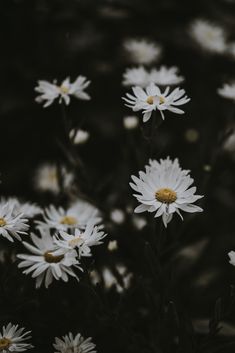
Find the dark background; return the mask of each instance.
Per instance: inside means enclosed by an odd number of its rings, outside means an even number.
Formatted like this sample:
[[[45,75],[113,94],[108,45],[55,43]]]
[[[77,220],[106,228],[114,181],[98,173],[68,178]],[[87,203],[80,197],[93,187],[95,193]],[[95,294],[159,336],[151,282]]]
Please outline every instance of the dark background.
[[[88,90],[92,98],[89,103],[72,99],[67,111],[71,127],[80,126],[91,133],[90,141],[77,149],[85,165],[88,182],[77,175],[78,188],[102,210],[110,239],[118,239],[119,251],[109,254],[106,244],[95,252],[94,262],[86,264],[89,269],[111,266],[120,261],[134,274],[131,288],[120,295],[113,289],[106,293],[102,284],[93,290],[85,273],[79,285],[72,280],[68,284],[55,283],[48,289],[34,290],[34,280],[21,274],[9,257],[0,267],[0,323],[19,323],[33,330],[34,352],[51,352],[53,339],[68,332],[80,332],[86,337],[92,336],[98,351],[115,353],[234,352],[235,340],[233,335],[227,336],[217,331],[218,320],[235,326],[232,286],[235,282],[235,268],[228,263],[227,253],[235,247],[235,159],[221,150],[221,141],[234,119],[234,104],[221,98],[215,92],[223,82],[235,78],[235,59],[203,53],[188,35],[188,26],[193,19],[201,17],[214,21],[226,29],[230,40],[235,40],[235,4],[231,1],[179,1],[167,0],[97,1],[1,0],[0,43],[0,107],[1,195],[14,195],[45,205],[53,199],[35,192],[32,181],[35,169],[40,163],[50,161],[64,164],[72,169],[57,143],[57,139],[64,139],[61,108],[56,102],[46,110],[36,103],[34,88],[38,79],[62,80],[69,75],[73,80],[80,74],[87,76],[92,82]],[[169,226],[164,241],[168,250],[156,259],[149,245],[151,241],[152,217],[146,217],[148,225],[140,233],[135,230],[128,214],[123,225],[114,225],[109,219],[109,213],[115,206],[124,209],[129,205],[137,206],[128,183],[132,174],[143,168],[148,159],[148,144],[142,138],[141,129],[149,130],[150,122],[133,132],[124,131],[122,120],[124,115],[131,115],[131,111],[124,107],[121,97],[127,90],[121,86],[122,72],[130,65],[122,50],[123,40],[130,37],[147,38],[163,45],[163,54],[160,64],[177,65],[186,80],[184,86],[192,101],[185,107],[186,113],[183,117],[167,115],[166,121],[161,126],[156,137],[154,157],[178,157],[183,168],[191,169],[199,194],[206,194],[202,204],[205,213],[186,217],[183,224],[176,216]],[[200,333],[195,323],[196,319],[212,319],[210,330]],[[199,133],[198,142],[190,143],[184,138],[188,128],[195,128]],[[11,254],[23,249],[19,244],[9,244],[3,240],[1,246]],[[190,247],[190,255],[176,255],[186,246]],[[202,252],[195,244],[204,240]],[[211,172],[205,171],[205,165],[211,165]],[[158,220],[156,234],[160,233]]]

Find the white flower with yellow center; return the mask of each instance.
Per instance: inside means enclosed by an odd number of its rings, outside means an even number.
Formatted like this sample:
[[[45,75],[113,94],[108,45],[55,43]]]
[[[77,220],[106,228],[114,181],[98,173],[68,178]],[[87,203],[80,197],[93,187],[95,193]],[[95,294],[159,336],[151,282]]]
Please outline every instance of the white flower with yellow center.
[[[9,202],[4,205],[0,205],[0,236],[6,237],[9,241],[13,242],[15,238],[19,240],[21,240],[21,235],[23,234],[27,234],[26,232],[30,226],[26,223],[29,221],[23,217],[25,216],[21,213],[16,212],[15,206],[14,202]]]
[[[52,83],[44,80],[39,80],[38,85],[35,89],[36,93],[37,92],[41,94],[36,98],[36,102],[40,103],[44,103],[43,107],[48,107],[53,103],[55,99],[59,98],[59,103],[65,102],[67,106],[70,102],[70,97],[71,95],[79,99],[84,100],[89,100],[90,96],[84,91],[89,85],[91,81],[87,81],[86,77],[82,76],[78,76],[76,80],[72,83],[70,82],[70,78],[66,78],[59,86],[56,80]]]
[[[149,83],[153,82],[157,85],[164,86],[178,85],[184,81],[184,77],[179,75],[178,73],[179,69],[175,66],[171,67],[162,66],[158,69],[153,69],[150,71],[149,78]]]
[[[21,260],[18,266],[20,268],[27,268],[22,272],[27,275],[31,273],[32,274],[32,278],[36,278],[36,288],[39,288],[44,281],[46,289],[52,283],[53,279],[60,280],[67,282],[70,275],[78,280],[78,278],[74,271],[73,267],[80,269],[76,251],[71,251],[65,254],[59,255],[57,256],[52,253],[56,250],[56,246],[49,232],[50,231],[40,230],[41,236],[40,238],[34,234],[30,235],[33,245],[26,242],[22,242],[25,247],[31,254],[20,254],[16,256]]]
[[[229,99],[235,101],[235,82],[234,82],[230,84],[224,84],[222,88],[218,89],[218,94],[224,98]]]
[[[226,35],[224,30],[220,27],[209,22],[204,20],[199,19],[194,21],[191,25],[190,30],[191,35],[198,44],[204,49],[208,51],[220,54],[225,52],[226,48],[227,48],[226,43]]]
[[[13,325],[13,324],[9,322],[7,326],[3,326],[1,331],[0,332],[0,352],[4,353],[17,352],[22,352],[32,348],[34,347],[31,344],[24,342],[30,339],[31,337],[30,335],[31,331],[28,331],[24,332],[25,328],[19,328],[19,325]]]
[[[94,226],[93,222],[89,221],[84,231],[75,228],[74,234],[68,233],[61,231],[56,235],[54,237],[54,242],[58,248],[54,254],[58,255],[63,254],[74,249],[78,252],[79,257],[84,256],[91,256],[91,247],[96,246],[102,244],[102,240],[106,235],[98,226]]]
[[[135,68],[127,68],[123,75],[123,80],[122,84],[125,86],[139,86],[143,88],[147,87],[150,83],[151,82],[150,79],[149,72],[142,66]]]
[[[43,217],[45,219],[42,221],[37,221],[38,227],[45,229],[51,229],[51,228],[64,231],[77,228],[82,229],[86,227],[87,223],[91,221],[95,224],[99,223],[101,220],[98,209],[94,207],[94,206],[87,202],[82,200],[79,200],[66,210],[61,207],[57,208],[52,205],[45,209]]]
[[[143,39],[144,40],[142,40],[129,39],[124,42],[124,48],[128,56],[128,59],[132,62],[138,64],[149,64],[159,59],[162,53],[162,48],[158,45],[157,44]]]
[[[161,217],[166,228],[171,220],[175,212],[182,218],[181,211],[192,213],[197,212],[202,212],[202,209],[193,203],[203,196],[195,195],[196,187],[190,187],[194,181],[188,174],[188,171],[181,170],[181,169],[175,161],[171,161],[167,160],[167,166],[163,163],[163,167],[149,169],[145,172],[139,172],[139,178],[133,175],[131,184],[129,185],[138,193],[134,195],[141,204],[135,210],[136,213],[146,212],[144,211],[155,212],[155,217]]]
[[[138,86],[132,88],[134,95],[128,93],[126,94],[127,98],[123,97],[124,101],[128,104],[124,104],[128,107],[131,108],[134,112],[142,110],[143,112],[143,121],[146,122],[151,118],[152,112],[158,110],[160,113],[163,120],[165,119],[163,111],[168,110],[174,113],[179,114],[184,114],[184,111],[178,108],[178,106],[186,104],[190,99],[185,94],[185,90],[179,88],[175,88],[171,93],[169,93],[170,89],[168,86],[163,93],[155,84],[151,83],[145,90]]]
[[[68,172],[66,168],[62,166],[60,169],[54,164],[47,164],[47,163],[38,167],[36,171],[34,180],[35,186],[35,188],[39,190],[40,191],[46,192],[50,192],[54,194],[58,194],[61,190],[60,183],[60,178],[61,180],[62,186],[64,189],[68,189],[71,185],[74,179],[74,177],[72,173]]]
[[[55,343],[53,345],[54,349],[56,350],[55,353],[96,353],[96,350],[94,350],[96,346],[95,344],[91,342],[92,338],[90,337],[86,339],[82,337],[80,333],[79,333],[74,337],[72,333],[70,331],[69,333],[61,338],[56,337],[55,339]]]

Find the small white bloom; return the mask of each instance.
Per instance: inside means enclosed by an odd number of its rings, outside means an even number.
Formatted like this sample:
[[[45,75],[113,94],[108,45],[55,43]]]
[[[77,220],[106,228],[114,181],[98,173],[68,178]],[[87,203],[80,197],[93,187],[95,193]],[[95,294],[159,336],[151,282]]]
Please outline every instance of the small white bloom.
[[[190,99],[185,94],[185,90],[179,88],[175,88],[171,93],[169,93],[170,89],[168,86],[163,93],[160,91],[159,87],[152,83],[145,90],[140,87],[134,87],[132,88],[134,95],[128,93],[126,94],[127,98],[123,97],[123,98],[126,103],[125,105],[133,110],[134,112],[142,110],[143,112],[143,121],[146,122],[150,119],[152,112],[157,110],[160,112],[162,119],[164,119],[164,115],[163,111],[168,110],[174,113],[179,114],[184,114],[184,111],[178,108],[178,106],[186,104]]]
[[[127,68],[123,75],[123,82],[122,82],[124,86],[139,86],[143,88],[147,87],[150,83],[150,76],[148,71],[142,66],[135,68]]]
[[[232,43],[228,43],[227,48],[227,54],[230,55],[231,58],[235,59],[235,42],[230,42]]]
[[[230,261],[229,259],[229,263],[233,265],[234,267],[235,265],[235,252],[234,251],[230,251],[228,254]]]
[[[17,267],[22,268],[27,268],[22,272],[27,275],[32,273],[32,278],[36,278],[36,288],[39,288],[44,281],[46,289],[52,283],[53,279],[60,280],[67,282],[70,275],[78,280],[78,279],[72,267],[80,269],[76,251],[71,251],[62,255],[57,256],[52,253],[56,250],[56,245],[53,240],[49,232],[50,231],[40,230],[41,238],[32,233],[30,235],[33,245],[26,242],[22,242],[26,248],[32,254],[20,254],[16,256],[22,260]]]
[[[70,229],[76,229],[74,228],[84,229],[89,222],[93,222],[93,224],[98,224],[101,220],[98,209],[94,207],[94,206],[87,202],[82,200],[78,200],[67,209],[61,207],[57,208],[52,205],[45,209],[43,217],[45,219],[42,221],[37,221],[38,227],[45,229],[55,229],[59,230],[66,231]]]
[[[136,128],[139,124],[139,120],[137,116],[127,116],[123,118],[123,122],[124,126],[127,130],[131,130]]]
[[[102,244],[102,240],[107,235],[102,231],[101,231],[99,226],[94,226],[94,223],[91,221],[89,221],[84,231],[77,229],[73,232],[73,234],[62,231],[58,234],[53,237],[55,243],[58,249],[52,255],[58,255],[63,254],[70,251],[74,249],[78,252],[79,257],[86,256],[91,256],[91,247],[96,246]]]
[[[135,210],[136,213],[146,212],[144,211],[155,212],[155,217],[161,217],[166,228],[171,220],[175,212],[183,219],[180,211],[183,211],[191,213],[198,212],[202,212],[201,208],[192,204],[203,196],[195,195],[196,187],[189,188],[194,181],[188,174],[188,171],[182,170],[179,166],[177,160],[173,161],[168,159],[160,166],[149,166],[146,168],[146,172],[139,172],[139,178],[135,176],[131,176],[133,181],[129,185],[138,193],[134,195],[141,204]]]
[[[33,218],[33,217],[42,213],[42,209],[37,204],[29,202],[21,202],[15,197],[7,197],[9,198],[2,197],[0,200],[0,207],[2,207],[7,203],[14,205],[14,214],[16,214],[16,215],[20,213],[23,214],[24,217],[29,218]]]
[[[122,224],[124,222],[125,218],[125,213],[120,209],[115,209],[113,210],[112,210],[110,214],[110,218],[114,223],[118,224]]]
[[[191,35],[198,44],[204,49],[208,51],[221,54],[221,53],[225,52],[226,48],[226,37],[225,32],[222,28],[207,21],[200,19],[194,21],[191,25],[190,31]]]
[[[133,224],[137,230],[142,230],[147,224],[147,222],[145,218],[135,215],[133,215],[132,220]]]
[[[223,97],[234,101],[235,99],[235,82],[234,82],[230,84],[224,84],[222,88],[218,89],[218,91],[217,91],[219,95]]]
[[[86,142],[89,138],[90,134],[87,131],[80,129],[76,131],[75,129],[72,129],[69,135],[71,140],[72,140],[74,144],[82,144]]]
[[[134,63],[139,64],[149,64],[155,61],[159,60],[160,57],[162,53],[162,48],[158,45],[157,44],[143,39],[144,40],[142,40],[129,39],[124,42],[124,48],[127,53],[128,57],[128,59]]]
[[[31,337],[30,335],[31,331],[25,331],[24,332],[25,328],[19,328],[19,325],[13,325],[13,324],[9,322],[7,326],[3,326],[1,331],[0,332],[0,351],[3,353],[18,352],[22,352],[32,348],[34,347],[31,344],[24,342],[30,339]]]
[[[122,278],[122,282],[121,282],[117,279],[112,271],[107,267],[103,268],[102,273],[102,279],[104,283],[105,288],[108,290],[113,287],[115,288],[118,293],[122,293],[124,290],[129,288],[131,284],[131,281],[133,277],[133,273],[129,272],[125,265],[121,264],[117,264],[115,267],[116,270]]]
[[[83,338],[79,332],[75,337],[74,337],[72,333],[70,331],[69,333],[61,338],[56,337],[55,339],[55,343],[53,345],[56,351],[55,353],[96,353],[96,349],[95,351],[96,345],[90,341],[93,339],[90,337],[86,339]]]
[[[65,102],[67,106],[70,102],[70,94],[79,99],[85,100],[89,100],[90,96],[84,91],[89,85],[91,81],[87,81],[86,77],[82,76],[78,76],[74,83],[70,83],[70,78],[66,78],[59,86],[56,80],[52,83],[42,80],[38,80],[38,85],[35,89],[36,93],[37,92],[41,94],[36,98],[36,102],[40,103],[44,103],[43,107],[48,107],[53,103],[55,99],[59,98],[59,103]]]
[[[67,171],[65,167],[61,167],[60,171],[58,168],[55,164],[42,164],[36,171],[34,180],[35,184],[35,188],[39,190],[44,192],[48,191],[52,193],[57,194],[60,192],[60,178],[61,176],[61,181],[64,189],[66,189],[70,187],[72,183],[74,178],[73,174]]]
[[[163,86],[167,86],[176,85],[183,82],[184,81],[184,77],[183,76],[179,76],[178,73],[179,69],[176,67],[175,66],[171,67],[162,66],[158,69],[153,69],[150,71],[149,78],[149,83],[153,82],[154,83],[157,85]]]
[[[234,127],[232,133],[228,136],[226,140],[224,141],[223,148],[226,152],[232,153],[234,156],[235,148],[235,134]]]
[[[14,239],[15,238],[19,240],[21,240],[21,236],[19,235],[25,234],[29,227],[28,223],[27,225],[28,220],[23,217],[25,216],[21,213],[16,212],[14,203],[9,202],[4,205],[0,205],[0,235],[1,235],[6,238],[13,243]]]
[[[113,241],[109,241],[108,245],[108,249],[110,252],[114,251],[118,249],[118,244],[116,240],[111,240]]]

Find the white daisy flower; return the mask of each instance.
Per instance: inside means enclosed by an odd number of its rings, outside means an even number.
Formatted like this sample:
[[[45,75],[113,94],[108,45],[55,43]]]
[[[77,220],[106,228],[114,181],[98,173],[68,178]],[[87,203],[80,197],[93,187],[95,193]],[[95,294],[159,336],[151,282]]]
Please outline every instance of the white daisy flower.
[[[223,97],[234,101],[235,99],[235,82],[234,82],[230,84],[224,84],[223,87],[217,90],[218,94]]]
[[[235,252],[234,251],[230,251],[228,254],[230,261],[229,259],[229,263],[233,265],[234,267],[235,265]]]
[[[107,235],[102,231],[101,231],[99,226],[94,226],[94,223],[91,221],[89,221],[84,231],[77,229],[73,232],[73,234],[62,231],[58,234],[53,237],[54,241],[58,248],[53,254],[58,255],[63,254],[74,249],[78,252],[79,257],[86,256],[91,256],[91,247],[96,246],[102,244],[102,240]]]
[[[21,240],[21,236],[19,235],[25,234],[29,227],[28,223],[27,225],[28,220],[23,217],[25,216],[21,213],[16,212],[14,203],[9,202],[4,205],[0,205],[0,235],[1,235],[6,238],[13,243],[14,239],[15,238],[19,240]]]
[[[90,135],[89,132],[85,131],[86,130],[78,129],[77,131],[74,129],[73,128],[70,132],[69,136],[73,143],[76,144],[83,144],[88,140]]]
[[[167,86],[176,85],[183,82],[184,81],[184,77],[179,75],[178,73],[179,69],[175,66],[171,67],[162,66],[158,69],[153,69],[150,71],[149,78],[149,83],[153,82],[157,85],[163,86]]]
[[[76,259],[77,255],[76,251],[71,251],[67,253],[56,256],[52,253],[56,250],[56,246],[49,232],[50,231],[40,230],[41,238],[32,233],[30,235],[33,245],[23,241],[23,243],[27,250],[31,251],[31,255],[27,254],[18,254],[17,257],[22,260],[17,267],[22,268],[27,268],[22,272],[27,275],[32,273],[32,278],[36,278],[36,288],[39,288],[44,281],[46,289],[52,283],[53,279],[60,280],[67,282],[70,275],[78,280],[78,278],[74,271],[72,267],[74,267],[83,270],[78,266],[80,262]]]
[[[24,333],[25,328],[19,328],[19,325],[13,325],[13,324],[9,322],[7,326],[3,326],[1,331],[0,332],[0,351],[3,353],[18,352],[22,352],[34,347],[31,344],[24,342],[30,339],[31,337],[30,335],[31,331],[25,331]]]
[[[56,337],[55,339],[55,343],[53,345],[56,351],[55,353],[96,353],[96,350],[94,350],[96,346],[95,344],[91,342],[92,338],[90,337],[86,339],[83,338],[79,332],[75,337],[74,337],[72,333],[70,331],[69,333],[61,338]]]
[[[127,53],[128,57],[133,63],[140,64],[149,64],[155,61],[159,60],[160,57],[162,53],[162,48],[158,45],[152,42],[144,40],[145,39],[141,40],[129,39],[124,42],[124,48]]]
[[[147,166],[145,167],[147,172],[151,172],[154,170],[156,170],[160,172],[163,170],[167,171],[169,168],[173,168],[173,169],[178,171],[186,175],[191,171],[189,170],[184,170],[180,167],[178,158],[176,158],[172,161],[169,156],[165,159],[160,159],[159,161],[150,159],[149,161],[149,165],[145,165]]]
[[[94,206],[87,202],[82,200],[79,200],[66,210],[61,207],[57,208],[52,205],[45,209],[43,217],[45,219],[42,221],[37,221],[38,227],[45,229],[51,229],[51,228],[59,230],[66,231],[70,229],[76,229],[74,228],[84,229],[90,221],[97,225],[101,220],[98,209],[94,207]]]
[[[74,177],[72,173],[68,172],[66,168],[62,166],[59,171],[58,168],[55,164],[47,164],[47,163],[38,167],[35,174],[34,182],[35,184],[35,188],[39,190],[40,191],[46,192],[46,191],[50,192],[54,194],[58,194],[61,190],[60,185],[60,178],[61,176],[63,187],[64,189],[68,189],[71,185],[74,179]]]
[[[36,97],[36,102],[41,103],[45,103],[42,107],[48,107],[53,103],[55,99],[59,98],[59,103],[65,102],[67,106],[70,102],[70,95],[71,95],[79,99],[85,100],[89,100],[90,96],[84,91],[89,85],[91,81],[87,81],[86,77],[82,76],[78,76],[76,80],[72,84],[69,77],[64,80],[59,86],[56,80],[52,83],[42,80],[38,80],[38,85],[35,89],[36,92],[40,93],[40,95]]]
[[[191,35],[198,44],[204,49],[208,51],[221,54],[221,53],[225,52],[226,48],[226,36],[225,32],[222,28],[207,21],[200,19],[194,21],[191,25],[190,31]]]
[[[130,130],[135,129],[139,124],[139,120],[137,116],[127,116],[123,118],[123,124],[125,128],[125,129]]]
[[[152,83],[145,90],[138,86],[132,88],[134,95],[128,93],[126,94],[127,98],[123,97],[124,101],[128,104],[124,104],[128,107],[131,108],[134,112],[142,110],[143,112],[143,121],[146,122],[151,118],[152,112],[157,110],[160,112],[162,119],[165,119],[163,111],[168,110],[177,114],[184,114],[184,111],[178,108],[178,106],[186,104],[190,99],[185,94],[185,90],[179,88],[175,88],[171,93],[169,93],[170,89],[168,86],[163,93],[160,91],[159,87]]]
[[[191,213],[198,212],[202,212],[201,208],[192,204],[203,196],[195,195],[196,187],[189,188],[194,181],[188,174],[188,171],[181,170],[175,161],[167,161],[168,167],[156,168],[149,169],[145,172],[139,172],[139,178],[135,176],[131,176],[133,181],[129,185],[138,193],[134,195],[141,204],[135,210],[136,213],[146,212],[144,211],[155,212],[155,217],[161,217],[166,228],[171,220],[175,212],[183,219],[180,211],[183,211]]]
[[[142,66],[135,68],[127,68],[123,75],[123,80],[122,84],[125,86],[139,86],[143,88],[147,87],[151,81],[150,80],[150,76],[148,71]]]
[[[33,217],[42,213],[42,209],[37,204],[29,202],[21,202],[15,197],[7,197],[9,198],[2,197],[0,200],[0,207],[2,207],[7,203],[14,205],[14,212],[16,215],[20,213],[23,214],[24,217],[29,218],[33,218]]]

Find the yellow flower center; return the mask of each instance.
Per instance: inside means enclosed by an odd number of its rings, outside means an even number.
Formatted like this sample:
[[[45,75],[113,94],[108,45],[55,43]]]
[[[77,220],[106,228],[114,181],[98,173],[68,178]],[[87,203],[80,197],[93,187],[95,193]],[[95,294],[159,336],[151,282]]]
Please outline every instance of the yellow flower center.
[[[55,256],[49,251],[48,251],[44,253],[44,258],[46,262],[51,263],[59,263],[64,257],[64,255],[61,255]]]
[[[165,98],[161,96],[159,98],[159,104],[161,104],[165,103]]]
[[[68,225],[74,225],[78,223],[76,218],[71,216],[64,216],[60,221],[61,224]]]
[[[154,99],[153,96],[149,96],[146,101],[148,104],[153,104],[154,103]]]
[[[0,351],[1,351],[8,348],[11,344],[12,343],[10,339],[4,337],[0,339]]]
[[[83,242],[82,238],[80,237],[82,236],[77,236],[79,237],[74,237],[74,239],[70,240],[69,243],[70,246],[75,247]]]
[[[155,192],[155,198],[160,202],[169,204],[175,202],[177,198],[177,196],[176,192],[171,189],[167,188],[162,188]]]
[[[68,94],[69,92],[69,88],[65,86],[61,85],[59,88],[62,94]]]
[[[2,227],[6,225],[6,222],[4,218],[0,218],[0,227]]]
[[[58,179],[58,175],[56,170],[52,170],[54,171],[50,171],[48,175],[48,179],[53,182],[57,181]]]

